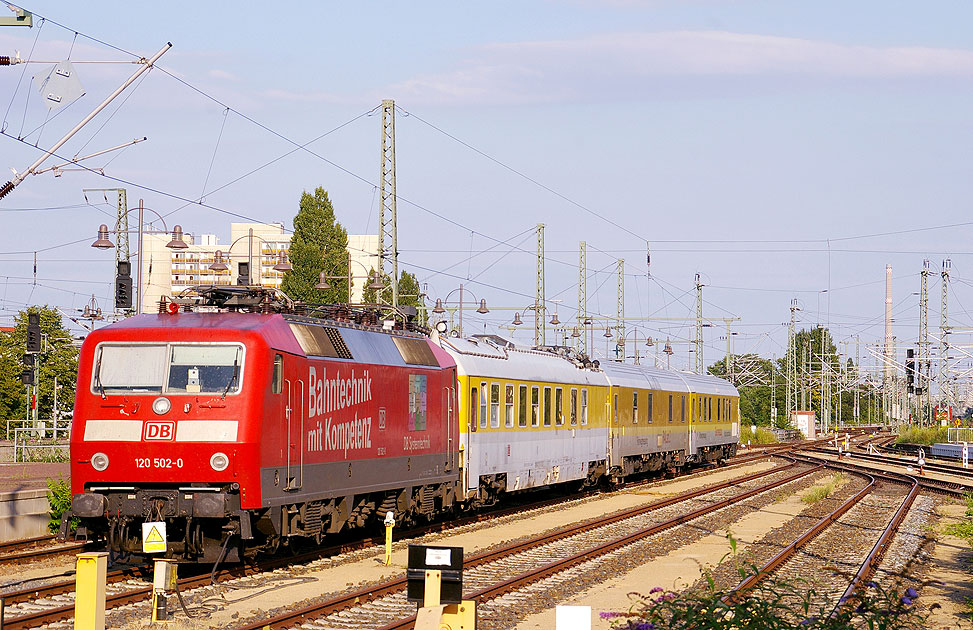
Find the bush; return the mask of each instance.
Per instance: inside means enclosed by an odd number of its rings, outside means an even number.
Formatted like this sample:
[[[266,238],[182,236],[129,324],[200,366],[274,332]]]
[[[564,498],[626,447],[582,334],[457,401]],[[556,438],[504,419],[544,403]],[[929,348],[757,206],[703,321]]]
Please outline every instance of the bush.
[[[57,533],[59,529],[62,514],[70,509],[72,496],[69,482],[61,478],[55,479],[47,478],[48,492],[48,497],[50,508],[50,518],[48,526],[49,530],[53,533]],[[76,523],[72,522],[72,528],[76,526]]]
[[[968,518],[966,521],[949,525],[945,529],[945,533],[965,539],[969,543],[973,546],[973,518]],[[973,517],[973,493],[967,493],[965,496],[967,508],[965,513],[967,517]]]
[[[927,427],[919,427],[903,425],[899,428],[895,443],[907,443],[931,445],[936,443],[948,441],[947,432],[947,428],[939,426]]]
[[[748,443],[755,444],[771,444],[779,442],[776,436],[769,428],[757,427],[756,433],[752,433],[750,425],[742,427],[740,438],[740,444],[744,445]]]
[[[839,472],[834,474],[829,482],[823,485],[815,485],[802,496],[802,502],[809,504],[813,504],[832,495],[835,489],[843,480],[843,474]]]
[[[764,630],[803,628],[822,630],[850,630],[860,628],[887,630],[924,627],[926,617],[912,604],[919,595],[914,588],[905,589],[902,594],[872,582],[834,617],[829,617],[831,609],[826,599],[817,600],[817,595],[813,589],[800,588],[797,583],[771,577],[760,583],[738,601],[723,601],[730,593],[716,589],[711,577],[707,576],[708,588],[679,593],[655,587],[646,595],[631,594],[634,602],[629,613],[601,612],[602,619],[611,619],[613,630],[645,630],[665,628],[671,630],[723,630],[729,628]],[[741,576],[747,577],[747,569],[741,569]],[[758,568],[751,566],[749,570],[755,572]]]

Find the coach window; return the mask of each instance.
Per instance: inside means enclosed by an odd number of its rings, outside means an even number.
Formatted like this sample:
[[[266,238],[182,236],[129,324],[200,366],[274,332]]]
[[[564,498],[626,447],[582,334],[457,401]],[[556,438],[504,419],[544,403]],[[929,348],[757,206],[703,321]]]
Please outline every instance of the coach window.
[[[527,398],[527,385],[520,385],[519,388],[518,427],[527,427],[527,411],[528,407]]]
[[[532,386],[531,397],[531,426],[535,427],[539,426],[540,414],[539,386]]]
[[[570,390],[570,423],[573,427],[577,425],[577,415],[578,391],[575,387]]]
[[[717,415],[716,417],[717,421],[721,421],[722,417],[722,404],[723,400],[717,399]]]
[[[499,428],[500,424],[500,385],[496,383],[492,383],[490,387],[490,424],[491,428]]]
[[[475,432],[477,429],[477,412],[478,390],[475,386],[471,387],[470,396],[470,405],[469,403],[470,414],[469,423],[471,431]]]
[[[588,389],[581,389],[581,401],[580,405],[581,419],[581,425],[583,426],[588,424]]]
[[[557,387],[555,390],[555,421],[556,425],[560,426],[564,424],[563,405],[563,388]]]
[[[653,423],[653,395],[650,391],[647,396],[647,419],[648,423]]]
[[[275,354],[273,370],[272,385],[272,393],[282,393],[283,373],[283,359],[281,354]]]
[[[551,426],[552,401],[551,398],[551,387],[545,385],[544,390],[544,408],[543,412],[544,422],[544,426]]]
[[[671,393],[668,397],[668,421],[670,424],[673,420],[673,396]]]
[[[614,394],[613,399],[613,424],[617,427],[619,420],[619,401],[618,394]]]
[[[480,428],[486,428],[488,421],[488,390],[486,382],[481,382],[480,393],[480,416],[479,420]]]
[[[511,384],[506,384],[505,387],[505,416],[504,414],[505,427],[509,428],[514,426],[514,386]]]
[[[633,424],[637,424],[639,419],[638,408],[638,391],[633,392],[632,415]]]
[[[684,394],[681,398],[681,411],[680,422],[685,424],[686,418],[686,397]]]

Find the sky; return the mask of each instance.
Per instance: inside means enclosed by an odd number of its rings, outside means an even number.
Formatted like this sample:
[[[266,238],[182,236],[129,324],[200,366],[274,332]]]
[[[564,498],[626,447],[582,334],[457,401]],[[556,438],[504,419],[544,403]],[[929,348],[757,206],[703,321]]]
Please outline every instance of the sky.
[[[464,315],[465,332],[504,333],[516,308],[526,322],[513,338],[531,340],[536,260],[536,224],[544,223],[547,308],[569,323],[577,318],[579,240],[587,242],[589,312],[615,316],[618,259],[623,257],[629,355],[648,336],[673,342],[672,368],[692,368],[692,323],[670,320],[695,317],[695,276],[699,273],[707,318],[733,318],[732,351],[783,357],[792,300],[797,299],[798,328],[829,325],[840,351],[867,364],[884,336],[885,265],[893,267],[894,321],[900,356],[918,338],[920,273],[929,260],[930,338],[938,345],[943,260],[950,259],[949,314],[957,370],[968,368],[973,301],[973,218],[969,211],[973,146],[973,8],[969,2],[673,0],[519,1],[505,2],[204,3],[42,2],[22,5],[34,14],[34,28],[0,27],[0,54],[41,62],[0,67],[0,166],[22,171],[138,69],[129,62],[173,44],[157,63],[40,168],[147,136],[147,141],[82,162],[89,170],[31,175],[0,203],[0,326],[29,304],[49,304],[74,315],[92,300],[110,311],[114,256],[90,247],[99,224],[114,222],[114,200],[81,189],[126,187],[130,206],[143,203],[190,234],[216,233],[226,243],[231,220],[292,223],[302,191],[326,188],[341,223],[352,234],[377,232],[382,99],[395,99],[400,268],[415,272],[429,299],[457,303],[461,282],[467,299],[486,299],[492,313]],[[49,113],[34,81],[70,58],[86,95]],[[706,365],[722,358],[727,346],[724,324],[704,329]],[[596,334],[596,354],[615,345]]]

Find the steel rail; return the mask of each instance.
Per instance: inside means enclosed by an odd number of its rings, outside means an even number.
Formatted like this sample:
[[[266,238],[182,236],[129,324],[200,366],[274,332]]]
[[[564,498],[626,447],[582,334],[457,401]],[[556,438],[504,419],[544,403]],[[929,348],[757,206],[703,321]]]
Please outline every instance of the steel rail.
[[[804,470],[775,481],[625,536],[585,550],[566,559],[554,562],[501,583],[469,594],[468,598],[484,601],[524,584],[535,581],[638,540],[652,535],[801,478],[823,467],[819,465],[811,470]],[[702,490],[683,494],[620,513],[559,529],[537,538],[471,556],[465,560],[463,568],[467,569],[599,526],[686,500],[755,478],[783,470],[774,469],[716,485]],[[237,627],[233,630],[275,630],[292,627],[307,620],[321,617],[385,595],[403,590],[407,579],[403,577],[376,586],[363,588],[322,603],[283,613],[280,616]],[[412,616],[383,627],[382,630],[412,627],[416,618]]]
[[[384,537],[375,536],[353,543],[347,543],[286,558],[274,558],[255,565],[245,565],[220,570],[216,575],[217,581],[250,576],[271,570],[365,547],[380,541],[384,544]],[[647,506],[631,509],[613,516],[611,522],[670,505],[679,501],[691,499],[701,495],[788,469],[797,464],[793,462],[785,466],[751,474],[699,490],[661,500]],[[74,613],[73,604],[13,617],[8,616],[4,621],[4,630],[18,630],[36,627],[48,623],[70,619]],[[20,590],[2,596],[9,603],[72,591],[74,587],[74,581],[66,581],[55,584]],[[146,586],[106,597],[106,610],[145,600],[151,597],[152,586]],[[199,575],[180,578],[177,583],[180,589],[199,588],[211,580],[209,572]],[[525,509],[521,506],[491,512],[490,516],[504,515]],[[415,528],[421,533],[442,529],[442,523]],[[417,535],[416,529],[402,533],[403,537]],[[575,531],[592,525],[582,524],[568,530]],[[469,522],[476,522],[478,515],[469,518]],[[538,505],[532,504],[526,509],[534,509]]]
[[[741,581],[729,594],[724,597],[723,601],[730,604],[739,602],[750,590],[777,570],[801,548],[815,538],[874,490],[877,483],[876,477],[870,474],[864,474],[869,480],[868,484],[861,490],[816,523],[807,531],[785,547],[765,564],[754,574]]]
[[[867,582],[877,569],[893,538],[919,493],[920,489],[919,479],[913,479],[913,485],[908,494],[885,529],[859,569],[835,607],[830,614],[830,618],[835,617],[843,607],[850,606],[857,588],[863,583]]]

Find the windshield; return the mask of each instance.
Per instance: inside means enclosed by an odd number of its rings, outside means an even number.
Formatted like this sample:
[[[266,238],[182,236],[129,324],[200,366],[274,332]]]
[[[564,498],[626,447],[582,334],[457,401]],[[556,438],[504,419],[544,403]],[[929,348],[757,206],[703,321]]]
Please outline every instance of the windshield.
[[[118,393],[223,394],[240,392],[242,376],[243,348],[240,344],[101,344],[96,351],[92,388],[94,392]]]

